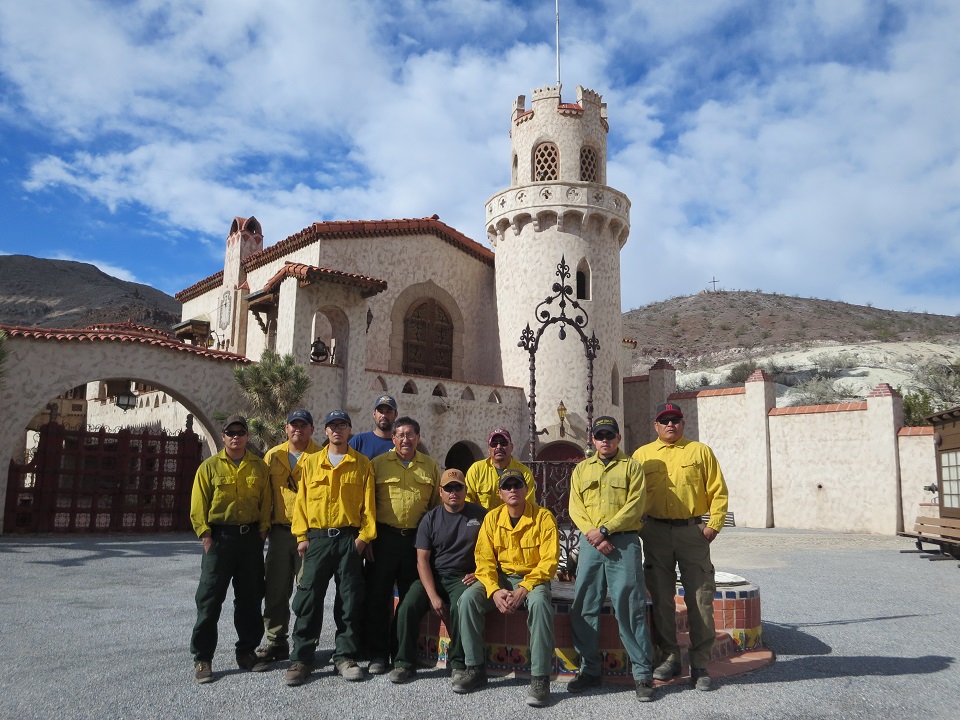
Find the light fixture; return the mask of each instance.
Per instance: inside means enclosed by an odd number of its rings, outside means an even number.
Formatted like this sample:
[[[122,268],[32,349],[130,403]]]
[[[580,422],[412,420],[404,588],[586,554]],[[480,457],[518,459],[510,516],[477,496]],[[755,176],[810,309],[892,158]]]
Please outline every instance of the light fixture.
[[[561,400],[557,408],[557,413],[560,420],[559,434],[561,438],[565,436],[565,430],[564,423],[567,412],[564,402]]]
[[[137,403],[137,397],[129,389],[120,393],[115,396],[115,405],[125,411],[135,407]]]

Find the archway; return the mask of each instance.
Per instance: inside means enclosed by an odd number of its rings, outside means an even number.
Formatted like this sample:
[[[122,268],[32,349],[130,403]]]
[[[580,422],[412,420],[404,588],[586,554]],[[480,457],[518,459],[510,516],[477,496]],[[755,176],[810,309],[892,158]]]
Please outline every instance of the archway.
[[[570,462],[578,462],[584,459],[585,455],[583,449],[576,444],[564,441],[557,441],[544,446],[539,451],[537,455],[537,461]]]
[[[454,444],[448,451],[444,459],[444,467],[447,469],[454,468],[459,470],[465,474],[471,465],[483,456],[478,447],[473,443],[466,441],[461,441]]]

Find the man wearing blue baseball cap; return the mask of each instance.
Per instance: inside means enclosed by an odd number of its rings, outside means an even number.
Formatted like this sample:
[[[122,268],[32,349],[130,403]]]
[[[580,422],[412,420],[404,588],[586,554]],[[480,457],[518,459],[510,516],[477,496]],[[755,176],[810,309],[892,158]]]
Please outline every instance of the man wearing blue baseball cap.
[[[263,458],[269,469],[273,500],[273,513],[265,562],[265,593],[263,614],[265,631],[265,643],[257,651],[257,656],[266,663],[289,658],[288,638],[290,611],[289,604],[295,578],[300,571],[301,558],[297,550],[297,542],[291,531],[293,509],[301,477],[302,464],[300,460],[322,449],[312,438],[314,423],[311,413],[305,409],[296,409],[288,415],[285,426],[287,441],[271,448]]]
[[[393,427],[398,415],[398,406],[396,400],[388,394],[383,394],[375,399],[373,412],[374,430],[353,435],[350,440],[350,446],[370,459],[394,449],[393,439]]]

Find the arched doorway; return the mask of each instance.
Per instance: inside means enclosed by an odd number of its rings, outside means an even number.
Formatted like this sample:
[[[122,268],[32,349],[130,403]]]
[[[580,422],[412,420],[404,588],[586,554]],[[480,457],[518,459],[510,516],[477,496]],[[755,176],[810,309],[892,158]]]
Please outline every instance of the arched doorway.
[[[557,441],[544,446],[538,453],[536,460],[541,461],[566,462],[578,462],[584,459],[585,455],[583,449],[576,444],[564,441]]]
[[[457,442],[450,448],[445,457],[443,466],[447,469],[454,468],[459,470],[465,474],[471,465],[481,457],[478,450],[472,447],[472,443],[462,442]]]

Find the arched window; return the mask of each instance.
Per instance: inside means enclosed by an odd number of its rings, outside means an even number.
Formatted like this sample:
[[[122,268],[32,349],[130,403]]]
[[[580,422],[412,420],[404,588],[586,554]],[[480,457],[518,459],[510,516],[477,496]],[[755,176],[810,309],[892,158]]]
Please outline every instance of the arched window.
[[[514,153],[513,157],[511,177],[511,185],[518,185],[518,156]]]
[[[584,257],[578,264],[576,272],[576,296],[578,300],[587,300],[591,299],[591,274],[589,265]]]
[[[559,151],[556,145],[550,142],[545,142],[537,146],[534,152],[534,181],[553,181],[559,179],[559,168],[560,162]]]
[[[596,183],[600,182],[599,173],[599,166],[596,151],[590,147],[582,147],[580,153],[580,180],[586,182],[591,182]]]
[[[405,373],[448,378],[452,378],[453,325],[448,312],[432,297],[414,304],[406,317],[404,324],[404,348],[402,370]]]

